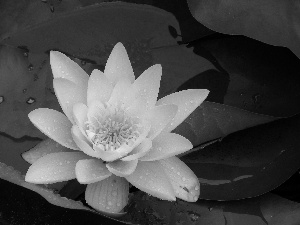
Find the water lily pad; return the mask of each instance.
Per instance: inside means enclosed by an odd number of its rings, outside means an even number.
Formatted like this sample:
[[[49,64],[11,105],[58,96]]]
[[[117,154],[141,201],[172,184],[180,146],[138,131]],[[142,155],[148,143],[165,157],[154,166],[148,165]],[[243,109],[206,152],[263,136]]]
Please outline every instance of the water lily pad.
[[[299,160],[300,155],[299,148],[299,136],[300,116],[298,115],[290,118],[278,120],[270,123],[254,127],[228,135],[221,142],[217,142],[203,149],[182,157],[182,159],[195,173],[199,178],[201,189],[200,198],[206,199],[225,200],[231,200],[257,196],[272,190],[277,187],[285,181],[299,169]]]
[[[248,1],[244,0],[229,1],[213,0],[214,1],[206,0],[188,0],[189,8],[193,16],[202,24],[216,31],[228,34],[240,34],[274,45],[285,46],[289,48],[299,57],[300,55],[300,41],[299,28],[300,22],[298,3],[297,1],[261,0]]]

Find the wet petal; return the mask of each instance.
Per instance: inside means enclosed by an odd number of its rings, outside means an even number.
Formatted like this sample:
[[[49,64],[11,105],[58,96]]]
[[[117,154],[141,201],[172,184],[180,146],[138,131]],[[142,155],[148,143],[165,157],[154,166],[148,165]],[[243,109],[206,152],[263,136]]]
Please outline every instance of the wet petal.
[[[125,93],[130,89],[131,85],[131,83],[129,79],[125,77],[124,78],[120,78],[116,84],[113,90],[110,98],[108,102],[109,104],[116,105],[123,99]]]
[[[113,89],[112,85],[104,74],[104,73],[99,70],[95,69],[96,70],[93,70],[88,81],[87,101],[87,105],[90,106],[91,102],[95,101],[99,101],[103,103],[108,101],[111,95]]]
[[[55,92],[56,96],[63,111],[72,123],[74,124],[73,113],[73,108],[74,104],[78,103],[78,102],[86,104],[86,95],[87,89],[85,89],[66,79],[61,78],[57,78],[53,80],[53,85]]]
[[[109,172],[102,160],[98,159],[85,159],[83,160],[79,160],[76,165],[75,169],[76,177],[79,183],[84,184],[88,184],[97,182],[105,179],[112,175],[111,174],[110,170]]]
[[[122,146],[118,149],[114,151],[107,151],[100,149],[101,148],[97,146],[93,146],[93,147],[97,154],[98,158],[100,158],[105,161],[110,162],[118,159],[125,156],[126,155],[132,150],[132,148],[127,146]]]
[[[75,150],[79,150],[78,146],[76,144],[73,139],[71,134],[71,130],[72,124],[65,115],[55,110],[46,108],[39,108],[32,111],[28,114],[28,116],[31,122],[43,133],[60,144],[68,148]]]
[[[111,162],[106,164],[107,169],[112,173],[120,177],[122,177],[130,175],[136,168],[138,161],[136,158],[135,160],[127,161],[115,160],[117,161]]]
[[[178,134],[174,133],[164,133],[157,136],[157,137],[153,139],[152,146],[151,150],[144,156],[140,158],[140,160],[145,161],[151,161],[163,159],[180,154],[193,148],[192,144],[189,140],[182,136]]]
[[[82,151],[86,154],[90,156],[99,158],[97,152],[92,149],[91,145],[84,135],[82,133],[77,125],[74,125],[71,130],[72,136],[74,141],[77,145],[81,151]]]
[[[122,43],[118,42],[114,47],[107,61],[104,72],[105,75],[113,85],[114,86],[120,78],[124,77],[125,75],[131,82],[132,83],[135,79],[135,78],[131,64],[127,53],[125,48]]]
[[[54,79],[55,78],[64,78],[73,82],[77,85],[81,86],[83,88],[87,89],[87,86],[89,77],[87,73],[76,63],[64,54],[57,51],[50,51],[50,63]]]
[[[75,178],[75,166],[78,160],[90,158],[87,155],[81,152],[60,152],[58,153],[54,153],[48,154],[39,159],[30,166],[26,174],[25,179],[26,182],[34,183],[39,184],[46,184],[64,181],[70,180]]]
[[[146,138],[128,154],[124,157],[119,160],[125,161],[129,161],[137,159],[143,156],[150,150],[152,146],[152,141],[148,138]]]
[[[137,110],[138,112],[139,113],[134,113],[137,115],[143,113],[147,110],[153,108],[157,100],[158,92],[159,92],[160,82],[162,73],[162,69],[161,65],[157,64],[152,66],[142,73],[135,81],[132,85],[129,91],[125,95],[123,100],[125,107],[131,108],[132,111]],[[137,101],[140,105],[136,104]]]
[[[73,114],[75,123],[79,128],[83,135],[87,138],[86,132],[84,132],[88,129],[86,124],[85,123],[87,120],[87,115],[88,109],[86,105],[82,103],[75,103],[73,107]]]
[[[166,173],[170,180],[175,192],[176,197],[177,197],[186,201],[191,202],[195,202],[197,201],[200,194],[200,185],[199,181],[197,177],[191,169],[182,161],[177,157],[172,157],[165,159],[157,161],[163,166],[163,168],[165,173]]]
[[[129,184],[124,178],[115,176],[116,175],[111,175],[111,176],[101,181],[95,183],[89,184],[87,186],[85,194],[85,199],[88,204],[95,209],[101,212],[105,212],[109,214],[113,214],[121,212],[121,210],[128,204]]]
[[[162,98],[158,100],[156,105],[174,104],[178,106],[178,110],[176,115],[173,119],[166,127],[163,131],[164,132],[169,132],[176,128],[179,124],[183,122],[197,107],[205,100],[209,93],[209,91],[205,89],[191,89],[189,90],[185,90],[171,94]]]
[[[152,139],[156,137],[165,127],[174,117],[176,115],[178,108],[176,105],[161,105],[153,108],[149,113],[150,116],[149,116],[151,123],[151,127],[148,137]]]
[[[137,166],[134,172],[128,176],[125,177],[130,183],[139,189],[155,197],[157,197],[163,200],[175,201],[176,200],[173,188],[167,176],[163,171],[162,165],[158,162],[154,161],[155,162],[143,162],[139,161]]]
[[[74,151],[61,145],[55,141],[49,138],[47,138],[39,143],[31,149],[21,154],[22,158],[29,163],[32,164],[38,160],[40,158],[46,155],[51,153],[62,152],[70,152]]]

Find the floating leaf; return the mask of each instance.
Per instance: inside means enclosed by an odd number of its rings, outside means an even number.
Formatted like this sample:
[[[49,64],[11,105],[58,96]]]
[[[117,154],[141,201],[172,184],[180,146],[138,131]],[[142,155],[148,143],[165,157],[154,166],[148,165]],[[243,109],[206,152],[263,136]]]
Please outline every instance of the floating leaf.
[[[272,190],[284,182],[299,169],[300,145],[299,139],[300,131],[300,114],[291,118],[278,120],[270,123],[254,127],[228,135],[221,142],[217,142],[203,149],[180,158],[192,169],[199,179],[201,188],[200,198],[206,199],[225,200],[231,200],[257,196]]]
[[[204,101],[188,118],[172,132],[177,133],[185,137],[190,140],[193,144],[195,146],[202,144],[209,141],[224,137],[229,134],[246,128],[273,121],[279,118],[269,116],[252,113],[244,110],[229,106],[221,104]]]
[[[228,34],[240,34],[274,45],[285,46],[289,48],[300,58],[300,41],[299,28],[300,22],[299,6],[297,1],[264,0],[246,1],[248,0],[225,1],[215,0],[211,1],[195,0],[188,0],[189,8],[193,16],[202,24],[213,30]]]

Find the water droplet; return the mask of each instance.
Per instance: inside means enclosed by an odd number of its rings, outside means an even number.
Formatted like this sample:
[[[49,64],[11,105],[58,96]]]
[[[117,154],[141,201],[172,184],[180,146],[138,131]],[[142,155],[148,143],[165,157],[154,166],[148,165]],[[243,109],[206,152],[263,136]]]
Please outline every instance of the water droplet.
[[[26,93],[27,91],[27,89],[23,89],[23,91],[21,92]]]
[[[184,177],[182,177],[182,181],[185,182],[186,180],[186,178]]]
[[[4,102],[4,96],[0,96],[0,104]]]
[[[113,191],[112,194],[112,196],[116,197],[117,196],[117,192],[115,191]]]
[[[50,6],[50,11],[53,13],[55,10],[54,6],[51,4],[50,4],[49,8]]]
[[[192,100],[190,100],[190,103],[193,104],[195,102]]]
[[[36,101],[35,98],[29,97],[26,102],[28,104],[32,104]]]
[[[208,210],[211,211],[212,211],[213,207],[209,207]]]
[[[197,191],[199,190],[199,186],[197,184],[195,187],[196,192]]]
[[[177,172],[177,175],[180,176],[180,172]]]
[[[162,147],[159,147],[158,150],[161,151],[162,151]]]
[[[34,70],[34,66],[32,64],[28,64],[30,65],[26,68],[28,68],[28,71],[33,71]]]
[[[107,204],[110,206],[112,206],[112,202],[110,201],[109,200]]]
[[[27,58],[29,54],[27,53],[29,52],[25,52],[24,51],[23,56]]]
[[[61,167],[63,165],[61,161],[59,164]]]

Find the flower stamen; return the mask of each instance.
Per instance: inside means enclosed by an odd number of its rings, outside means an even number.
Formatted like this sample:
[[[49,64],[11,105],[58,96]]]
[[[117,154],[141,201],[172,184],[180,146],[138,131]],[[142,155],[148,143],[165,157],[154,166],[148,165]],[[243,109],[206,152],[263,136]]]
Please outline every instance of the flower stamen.
[[[99,115],[94,116],[86,122],[88,130],[86,130],[87,135],[93,144],[101,149],[105,151],[114,151],[124,145],[132,146],[141,134],[141,130],[142,126],[137,118],[132,118],[127,115],[124,110],[120,108],[110,107],[109,106],[103,110],[104,112]]]

